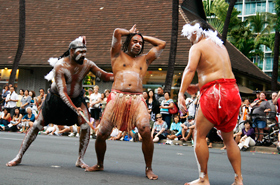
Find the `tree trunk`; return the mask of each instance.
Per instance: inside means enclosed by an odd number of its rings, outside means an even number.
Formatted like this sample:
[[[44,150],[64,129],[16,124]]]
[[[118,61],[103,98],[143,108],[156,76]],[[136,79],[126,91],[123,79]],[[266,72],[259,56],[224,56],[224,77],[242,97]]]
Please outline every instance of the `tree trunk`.
[[[271,89],[272,91],[276,91],[277,90],[277,86],[278,72],[279,50],[279,31],[276,31],[275,34],[274,52],[273,65],[272,80],[271,85]]]
[[[227,14],[224,25],[222,36],[222,40],[224,43],[225,46],[226,42],[227,34],[228,30],[230,21],[232,11],[237,0],[231,0],[229,6],[227,13]]]
[[[164,90],[167,92],[171,92],[172,81],[173,79],[174,69],[176,57],[177,46],[178,28],[178,12],[179,0],[173,0],[172,7],[172,25],[171,42],[170,49],[168,66],[166,78],[165,82],[165,86]]]
[[[18,47],[15,58],[13,63],[12,70],[9,80],[9,84],[13,84],[14,85],[15,80],[16,76],[16,72],[18,68],[19,63],[24,49],[25,41],[25,0],[19,0],[19,34]]]

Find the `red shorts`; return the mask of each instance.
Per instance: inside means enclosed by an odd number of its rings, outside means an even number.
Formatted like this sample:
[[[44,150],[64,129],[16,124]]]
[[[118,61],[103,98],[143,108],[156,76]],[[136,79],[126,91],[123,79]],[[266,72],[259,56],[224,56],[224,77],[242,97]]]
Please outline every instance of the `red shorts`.
[[[213,123],[215,127],[223,132],[229,132],[233,130],[237,124],[237,120],[241,103],[241,99],[239,94],[239,90],[235,79],[220,79],[208,83],[204,85],[200,90],[201,94],[200,101],[200,105],[202,112],[207,119],[212,123]]]

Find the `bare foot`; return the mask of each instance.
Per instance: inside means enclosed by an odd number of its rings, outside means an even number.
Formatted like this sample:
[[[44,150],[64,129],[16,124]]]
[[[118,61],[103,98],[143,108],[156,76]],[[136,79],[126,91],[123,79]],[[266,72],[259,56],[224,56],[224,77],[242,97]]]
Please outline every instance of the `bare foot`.
[[[225,150],[226,148],[226,146],[225,146],[221,148],[221,150]]]
[[[154,174],[151,168],[147,168],[146,171],[146,177],[151,180],[157,180],[158,178],[158,176]]]
[[[189,183],[185,183],[184,185],[210,185],[210,183],[208,179],[204,179],[200,178],[198,179],[193,181]]]
[[[10,161],[5,165],[8,167],[15,166],[21,163],[21,159],[15,159],[17,158],[14,159]]]
[[[240,178],[237,176],[236,175],[234,183],[231,185],[243,185],[243,178],[242,177]]]
[[[208,148],[212,148],[212,143],[209,143]]]
[[[82,159],[78,159],[76,162],[76,167],[79,167],[84,169],[89,167]]]
[[[91,167],[88,167],[84,170],[88,172],[95,171],[103,171],[104,169],[104,167],[100,165],[95,165]]]

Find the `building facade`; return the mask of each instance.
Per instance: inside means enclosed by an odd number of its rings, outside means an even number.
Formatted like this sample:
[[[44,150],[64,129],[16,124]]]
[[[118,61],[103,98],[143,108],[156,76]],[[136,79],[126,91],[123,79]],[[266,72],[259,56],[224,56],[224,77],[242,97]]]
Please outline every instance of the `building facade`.
[[[274,0],[237,0],[235,7],[241,13],[237,16],[243,21],[245,20],[250,16],[255,16],[258,11],[259,13],[264,12],[275,13],[275,5]],[[261,46],[261,48],[264,53],[264,57],[263,59],[257,58],[253,58],[253,62],[257,64],[262,70],[264,72],[271,77],[272,76],[273,64],[273,57],[272,52],[270,48],[265,46]],[[278,81],[280,81],[280,79],[278,76]],[[229,0],[226,1],[229,3]]]

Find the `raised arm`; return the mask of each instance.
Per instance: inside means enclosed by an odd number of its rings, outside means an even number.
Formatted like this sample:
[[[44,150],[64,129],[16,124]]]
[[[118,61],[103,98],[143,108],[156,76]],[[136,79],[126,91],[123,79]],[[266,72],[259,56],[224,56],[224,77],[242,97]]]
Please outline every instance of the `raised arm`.
[[[148,63],[149,66],[153,61],[159,57],[166,45],[166,42],[162,40],[149,36],[143,36],[144,40],[145,41],[146,41],[152,44],[153,46],[150,50],[146,55],[146,59]]]
[[[100,78],[104,81],[114,81],[113,73],[108,73],[105,71],[99,68],[94,62],[90,61],[89,60],[90,64],[90,70],[94,75],[95,73],[96,77]]]
[[[115,58],[120,55],[122,45],[122,41],[121,37],[124,36],[126,36],[130,34],[131,33],[135,33],[136,31],[136,24],[129,30],[128,30],[120,28],[116,28],[113,33],[112,41],[111,52],[110,50],[111,56],[111,58]]]

